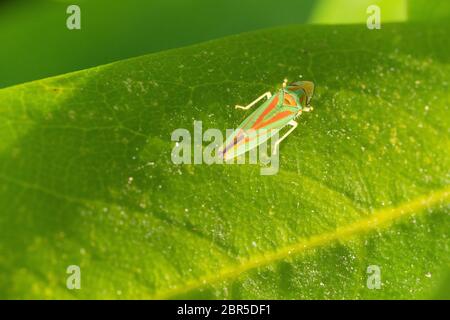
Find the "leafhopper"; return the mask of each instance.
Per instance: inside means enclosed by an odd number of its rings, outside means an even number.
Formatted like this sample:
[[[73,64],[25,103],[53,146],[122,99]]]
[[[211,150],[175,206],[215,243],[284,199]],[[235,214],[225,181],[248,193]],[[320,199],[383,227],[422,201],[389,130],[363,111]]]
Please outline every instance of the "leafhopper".
[[[286,78],[281,88],[274,95],[269,91],[260,96],[246,106],[236,105],[236,109],[248,110],[256,105],[264,99],[266,99],[256,110],[249,115],[227,139],[219,151],[225,160],[229,160],[255,148],[269,139],[281,130],[286,126],[290,126],[290,129],[273,144],[272,154],[276,154],[279,145],[288,135],[294,131],[298,124],[295,119],[304,112],[308,112],[313,109],[310,105],[314,90],[314,84],[310,81],[299,81],[288,84]]]

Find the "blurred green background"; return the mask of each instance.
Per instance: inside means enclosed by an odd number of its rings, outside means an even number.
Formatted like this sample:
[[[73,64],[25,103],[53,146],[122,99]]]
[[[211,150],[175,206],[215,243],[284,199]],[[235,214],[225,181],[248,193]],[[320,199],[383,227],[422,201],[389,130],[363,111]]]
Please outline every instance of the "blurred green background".
[[[433,1],[417,0],[243,0],[129,0],[125,2],[100,0],[2,0],[0,4],[0,88],[28,81],[65,73],[144,54],[188,45],[216,38],[262,28],[301,23],[323,23],[332,24],[355,23],[365,23],[367,17],[366,8],[372,3],[380,6],[382,23],[427,19],[448,19],[449,5],[450,1]],[[81,9],[82,30],[67,30],[66,25],[66,7],[71,4],[78,4]]]
[[[382,9],[382,22],[404,21],[407,17],[407,5],[406,0],[377,1],[373,0],[217,0],[134,0],[120,1],[92,0],[31,0],[13,1],[0,1],[0,88],[6,86],[86,68],[148,53],[179,47],[246,31],[290,24],[307,23],[365,23],[367,18],[366,9],[369,4],[378,4]],[[81,9],[81,30],[67,30],[66,25],[66,7],[71,4],[78,4]]]

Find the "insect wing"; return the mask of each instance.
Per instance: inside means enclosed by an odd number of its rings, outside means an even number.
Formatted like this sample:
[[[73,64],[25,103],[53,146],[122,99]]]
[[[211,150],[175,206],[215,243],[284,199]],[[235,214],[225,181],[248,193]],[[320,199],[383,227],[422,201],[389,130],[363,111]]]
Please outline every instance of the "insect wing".
[[[241,123],[241,124],[227,139],[221,151],[225,159],[230,159],[240,155],[250,150],[267,141],[291,120],[295,116],[296,112],[293,108],[285,107],[283,105],[283,92],[281,91],[263,104]]]

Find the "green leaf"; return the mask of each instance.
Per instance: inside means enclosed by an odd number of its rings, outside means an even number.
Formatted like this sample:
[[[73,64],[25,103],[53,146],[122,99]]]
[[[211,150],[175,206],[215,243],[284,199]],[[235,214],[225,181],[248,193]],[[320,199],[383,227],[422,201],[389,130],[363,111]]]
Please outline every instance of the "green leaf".
[[[449,264],[449,116],[449,24],[438,26],[387,24],[380,30],[369,30],[364,26],[297,26],[248,33],[198,45],[150,55],[0,90],[0,271],[0,298],[298,298],[414,298],[441,297]],[[314,111],[300,116],[298,128],[281,144],[279,173],[261,177],[259,165],[174,165],[171,161],[171,133],[177,128],[193,129],[193,120],[203,120],[203,128],[234,128],[249,112],[234,109],[234,104],[245,104],[268,90],[275,91],[285,77],[291,80],[305,79],[315,81]],[[66,289],[67,266],[78,265],[81,269],[81,290]],[[367,268],[373,264],[381,268],[381,289],[367,289]]]

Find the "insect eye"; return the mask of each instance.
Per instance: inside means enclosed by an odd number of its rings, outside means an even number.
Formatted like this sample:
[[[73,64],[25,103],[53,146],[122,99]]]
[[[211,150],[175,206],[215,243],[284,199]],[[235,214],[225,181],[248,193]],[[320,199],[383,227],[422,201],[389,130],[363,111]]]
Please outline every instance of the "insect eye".
[[[300,102],[302,105],[306,103],[306,96],[304,95],[303,94],[300,98]]]

